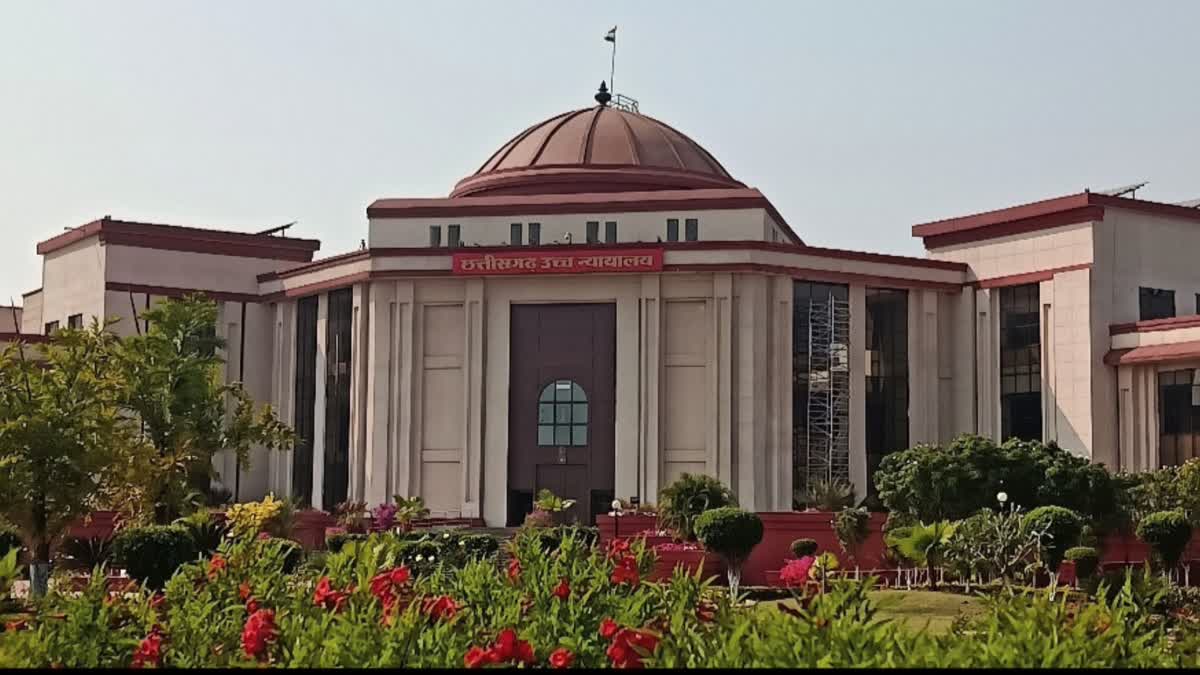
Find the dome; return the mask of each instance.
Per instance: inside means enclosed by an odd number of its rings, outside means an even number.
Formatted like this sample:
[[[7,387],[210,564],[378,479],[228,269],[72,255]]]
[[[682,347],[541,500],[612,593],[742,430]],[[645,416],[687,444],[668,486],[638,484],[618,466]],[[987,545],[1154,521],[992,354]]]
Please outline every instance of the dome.
[[[690,138],[662,122],[640,114],[605,105],[562,113],[530,127],[503,145],[474,174],[459,181],[450,196],[507,195],[637,191],[707,188],[741,188],[746,186],[733,178],[711,154]]]

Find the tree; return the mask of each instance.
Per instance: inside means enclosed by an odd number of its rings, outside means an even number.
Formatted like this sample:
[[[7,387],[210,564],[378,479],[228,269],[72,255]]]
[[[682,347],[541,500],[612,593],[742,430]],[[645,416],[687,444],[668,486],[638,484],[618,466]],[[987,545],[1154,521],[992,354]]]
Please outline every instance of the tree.
[[[150,324],[144,333],[123,339],[120,345],[119,358],[124,384],[121,403],[125,411],[140,424],[141,434],[152,450],[148,457],[149,469],[141,473],[144,479],[140,499],[153,503],[154,521],[165,525],[189,510],[217,476],[211,460],[220,452],[233,451],[241,467],[248,467],[250,449],[257,445],[272,449],[290,448],[294,442],[293,430],[277,418],[269,405],[257,407],[240,382],[225,384],[222,379],[222,360],[217,354],[225,343],[214,334],[218,311],[214,302],[195,294],[181,300],[167,299],[139,317]]]
[[[0,511],[21,530],[33,557],[32,590],[36,596],[45,595],[51,545],[71,523],[92,510],[121,454],[137,443],[129,436],[118,406],[121,386],[112,362],[117,339],[96,321],[88,330],[61,329],[52,342],[43,348],[41,359],[29,358],[23,345],[12,345],[0,355]]]

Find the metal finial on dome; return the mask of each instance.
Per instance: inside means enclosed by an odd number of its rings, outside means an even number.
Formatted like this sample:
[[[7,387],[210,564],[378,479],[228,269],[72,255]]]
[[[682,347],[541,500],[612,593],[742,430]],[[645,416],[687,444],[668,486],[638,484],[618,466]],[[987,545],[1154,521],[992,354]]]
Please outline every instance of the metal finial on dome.
[[[602,80],[599,89],[594,98],[602,106],[606,106],[612,98],[610,93],[608,91],[605,81]]]

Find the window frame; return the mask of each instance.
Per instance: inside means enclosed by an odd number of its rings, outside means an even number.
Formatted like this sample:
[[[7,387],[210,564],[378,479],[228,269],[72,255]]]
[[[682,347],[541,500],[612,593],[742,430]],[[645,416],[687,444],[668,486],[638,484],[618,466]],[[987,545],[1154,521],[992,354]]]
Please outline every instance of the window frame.
[[[449,248],[457,248],[462,246],[461,233],[461,226],[458,224],[451,224],[447,226],[447,244]]]
[[[599,221],[586,221],[585,239],[586,243],[599,243]]]
[[[1139,302],[1139,321],[1144,321],[1174,318],[1177,314],[1174,289],[1163,289],[1139,286],[1138,298]],[[1165,312],[1169,302],[1169,313]]]
[[[441,225],[429,225],[429,246],[432,248],[441,248]]]
[[[605,221],[605,243],[617,243],[617,221]]]
[[[67,327],[70,329],[78,330],[83,328],[83,317],[82,312],[68,316]]]
[[[528,225],[528,244],[532,246],[540,245],[540,230],[541,224],[538,222],[530,222]]]
[[[669,242],[675,242],[679,241],[679,218],[668,218],[666,222],[666,234],[667,232],[666,240]]]
[[[698,218],[687,218],[685,221],[685,241],[691,242],[698,241],[698,226],[699,228]]]
[[[589,443],[591,407],[590,402],[585,390],[577,381],[564,378],[556,378],[543,385],[538,396],[535,422],[536,428],[535,435],[537,447],[587,447]],[[559,395],[563,389],[567,390],[566,399]],[[548,438],[543,438],[544,431],[549,434]],[[566,437],[560,437],[560,432],[564,433]],[[581,414],[581,419],[576,418]]]
[[[512,246],[521,246],[523,238],[523,224],[518,222],[516,223],[510,223],[510,240],[509,244]]]

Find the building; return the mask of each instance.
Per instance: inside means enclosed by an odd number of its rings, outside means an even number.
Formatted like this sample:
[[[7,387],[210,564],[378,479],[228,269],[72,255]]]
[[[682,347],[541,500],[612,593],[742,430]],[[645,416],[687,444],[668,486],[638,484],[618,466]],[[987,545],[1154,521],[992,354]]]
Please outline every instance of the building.
[[[822,248],[805,243],[763,194],[734,178],[698,143],[663,123],[599,96],[596,106],[557,115],[521,131],[443,198],[380,199],[369,206],[364,249],[313,261],[319,242],[291,237],[128,222],[106,217],[41,242],[42,288],[24,295],[19,328],[28,336],[110,315],[124,334],[141,330],[139,314],[160,298],[199,290],[218,300],[228,375],[293,423],[303,443],[291,453],[259,453],[252,469],[239,472],[232,457],[218,463],[223,482],[245,500],[274,490],[329,508],[348,497],[378,503],[398,494],[423,496],[435,515],[484,519],[489,525],[518,523],[541,487],[579,501],[575,511],[585,519],[617,497],[655,501],[660,488],[685,471],[714,474],[733,487],[745,508],[788,511],[811,480],[846,478],[863,497],[883,455],[918,443],[946,441],[961,432],[1051,440],[1114,469],[1136,470],[1181,462],[1199,453],[1200,399],[1194,381],[1200,362],[1200,276],[1191,253],[1200,247],[1200,209],[1088,192],[912,227],[929,253],[921,258]]]

